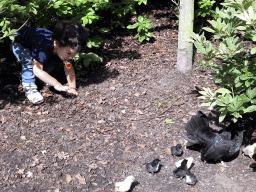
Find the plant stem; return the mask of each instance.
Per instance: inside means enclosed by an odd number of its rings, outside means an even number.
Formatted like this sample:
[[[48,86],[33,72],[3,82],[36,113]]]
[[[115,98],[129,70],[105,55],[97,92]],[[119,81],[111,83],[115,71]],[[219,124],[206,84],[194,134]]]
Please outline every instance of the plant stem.
[[[28,22],[30,18],[27,19],[27,20],[20,28],[13,32],[4,37],[1,37],[0,40],[9,36],[10,36],[18,31],[25,26],[27,22]]]

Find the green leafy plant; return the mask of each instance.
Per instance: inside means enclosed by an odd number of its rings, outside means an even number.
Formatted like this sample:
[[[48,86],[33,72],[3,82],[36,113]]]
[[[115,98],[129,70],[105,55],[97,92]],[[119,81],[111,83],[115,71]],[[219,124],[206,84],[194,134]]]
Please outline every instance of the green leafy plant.
[[[197,16],[207,17],[211,17],[215,16],[215,12],[216,13],[213,9],[212,11],[212,8],[216,1],[206,0],[202,0],[198,1],[199,10],[198,8],[195,12],[196,17]]]
[[[84,69],[88,69],[89,67],[93,70],[96,63],[104,61],[103,60],[103,58],[94,53],[90,52],[89,53],[85,53],[77,54],[75,57],[75,63],[74,67],[76,72],[76,76],[84,75],[88,72]],[[78,64],[82,62],[83,65],[81,66]]]
[[[137,32],[138,32],[136,36],[139,36],[139,41],[141,42],[145,40],[149,41],[150,39],[153,35],[150,31],[149,33],[149,29],[153,27],[153,23],[152,25],[151,20],[146,19],[146,18],[145,14],[144,16],[139,16],[138,18],[138,22],[136,22],[136,23],[132,25],[128,25],[127,28],[129,29],[133,29],[137,28]]]
[[[154,99],[154,104],[156,107],[160,107],[162,104],[158,98],[155,100]]]
[[[233,116],[234,123],[245,113],[256,111],[255,101],[256,93],[256,59],[251,55],[256,53],[256,48],[254,47],[248,52],[242,44],[245,41],[251,40],[251,42],[256,41],[256,5],[255,1],[249,0],[232,0],[223,2],[224,8],[218,11],[219,18],[215,20],[209,21],[211,27],[205,27],[204,30],[213,34],[212,42],[211,42],[205,38],[204,34],[200,35],[192,33],[191,36],[198,53],[203,54],[203,60],[208,62],[213,70],[212,74],[215,78],[215,83],[222,85],[223,87],[213,92],[208,88],[204,88],[204,91],[199,92],[203,95],[199,98],[209,100],[202,105],[206,106],[215,106],[220,113],[220,121],[223,121],[227,113]],[[214,64],[216,59],[222,60],[222,65],[218,65]],[[243,33],[242,37],[239,33]]]
[[[165,119],[164,121],[166,125],[176,123],[171,119]]]

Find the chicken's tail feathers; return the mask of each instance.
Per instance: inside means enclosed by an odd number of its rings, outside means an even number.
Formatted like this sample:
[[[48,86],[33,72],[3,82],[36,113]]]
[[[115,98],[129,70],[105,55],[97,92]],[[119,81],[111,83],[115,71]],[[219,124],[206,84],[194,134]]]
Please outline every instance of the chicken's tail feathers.
[[[212,138],[214,135],[211,128],[209,128],[209,122],[206,115],[200,111],[199,111],[195,114],[197,115],[192,116],[190,120],[187,123],[185,127],[185,129],[187,132],[186,138],[188,141],[188,142],[196,144],[204,144],[207,140]]]
[[[185,127],[185,129],[189,135],[194,135],[196,132],[206,130],[204,129],[208,129],[209,125],[209,123],[207,119],[207,116],[200,111],[198,111],[196,115],[192,116],[190,120],[187,123]]]

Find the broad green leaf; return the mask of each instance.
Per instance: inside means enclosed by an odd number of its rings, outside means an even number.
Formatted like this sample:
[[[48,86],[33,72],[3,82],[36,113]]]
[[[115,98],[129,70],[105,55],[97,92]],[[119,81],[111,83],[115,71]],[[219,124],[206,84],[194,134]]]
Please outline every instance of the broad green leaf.
[[[246,112],[249,113],[256,111],[256,105],[251,105],[253,106],[248,106],[250,107],[246,108]]]
[[[211,102],[206,102],[208,103],[202,103],[201,106],[211,106]]]
[[[221,89],[217,89],[216,92],[216,93],[220,93],[225,94],[230,93],[232,92],[225,88],[219,88]]]
[[[246,30],[247,27],[245,26],[238,26],[237,29],[240,30],[244,30],[242,31]]]
[[[246,87],[250,87],[250,82],[249,81],[245,81],[245,85]]]
[[[98,30],[102,33],[106,33],[110,31],[110,29],[108,28],[101,28]]]
[[[127,27],[128,29],[132,29],[136,28],[141,24],[137,22],[138,23],[136,23],[132,25],[128,25]]]
[[[238,95],[239,99],[244,103],[246,103],[250,102],[250,98],[246,96],[248,95],[245,94],[242,94]]]
[[[216,31],[208,27],[203,27],[204,30],[212,33],[216,33]]]
[[[149,32],[145,34],[148,36],[146,37],[153,37],[153,33]]]
[[[246,17],[240,14],[236,14],[235,16],[244,21],[248,21]]]
[[[250,2],[246,2],[244,5],[244,9],[247,10],[248,8],[252,8],[253,7],[249,7],[252,5],[253,1],[248,1]]]
[[[248,76],[246,75],[241,75],[238,77],[242,80],[247,80],[248,78]]]
[[[254,47],[251,51],[250,53],[253,55],[254,54],[256,54],[256,47]]]
[[[249,88],[246,90],[246,95],[251,99],[253,99],[256,95],[256,88],[253,89]]]
[[[243,104],[243,101],[238,97],[240,96],[235,96],[234,100],[233,101],[234,106],[236,110],[240,108]]]
[[[142,17],[144,16],[139,16],[138,19],[139,22],[142,23],[144,18]]]
[[[255,15],[254,11],[252,7],[249,7],[248,11],[250,20],[254,20],[255,19]]]
[[[226,116],[227,112],[227,110],[223,110],[225,111],[222,111],[219,117],[219,122],[222,122]]]
[[[14,41],[14,36],[9,36],[10,40]]]
[[[200,53],[204,54],[205,52],[205,50],[203,46],[198,42],[194,42],[194,44],[197,49],[198,53]]]
[[[149,29],[153,27],[153,24],[152,23],[149,23],[145,24],[145,26],[148,30]]]
[[[145,40],[145,36],[140,36],[139,38],[139,42],[143,42],[141,41]]]

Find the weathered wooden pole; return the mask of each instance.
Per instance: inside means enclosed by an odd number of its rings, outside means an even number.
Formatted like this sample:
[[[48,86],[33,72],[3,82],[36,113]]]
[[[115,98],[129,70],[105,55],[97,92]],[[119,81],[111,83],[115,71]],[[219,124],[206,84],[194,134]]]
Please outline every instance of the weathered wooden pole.
[[[193,44],[189,42],[186,41],[191,38],[190,37],[190,32],[193,32],[194,9],[194,0],[180,0],[179,24],[178,43],[177,65],[178,70],[185,73],[192,69],[192,62],[193,48]]]

